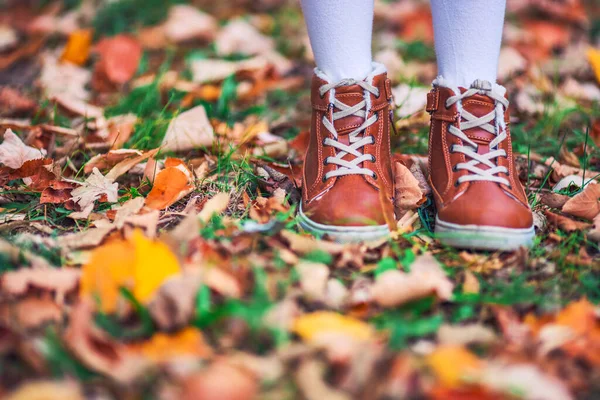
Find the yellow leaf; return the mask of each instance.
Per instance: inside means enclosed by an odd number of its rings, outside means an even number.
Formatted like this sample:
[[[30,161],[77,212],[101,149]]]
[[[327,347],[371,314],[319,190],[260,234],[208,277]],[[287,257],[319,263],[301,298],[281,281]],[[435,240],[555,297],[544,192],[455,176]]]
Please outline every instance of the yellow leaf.
[[[131,240],[119,240],[110,242],[97,248],[92,252],[90,262],[83,267],[80,288],[81,295],[91,297],[99,300],[101,310],[108,313],[116,311],[120,293],[119,288],[125,287],[131,290],[136,299],[143,303],[147,303],[165,279],[180,272],[180,268],[176,257],[164,243],[147,239],[140,231],[136,229]]]
[[[302,315],[294,321],[293,331],[305,340],[310,341],[322,334],[327,334],[332,333],[345,335],[360,340],[370,340],[374,335],[374,331],[372,327],[366,323],[362,321],[333,312],[323,311]]]
[[[61,57],[61,61],[67,61],[77,65],[84,65],[89,56],[92,41],[93,33],[90,29],[83,29],[74,31],[70,36]]]
[[[171,335],[163,333],[156,333],[148,340],[140,344],[131,345],[131,349],[140,353],[150,359],[156,362],[162,362],[183,356],[202,357],[208,357],[212,354],[212,350],[206,343],[202,334],[198,329],[190,327]]]
[[[167,278],[178,273],[180,270],[178,260],[170,250],[167,245],[161,242],[148,240],[141,231],[135,230],[133,237],[133,241],[135,245],[135,255],[136,261],[134,270],[135,286],[133,290],[133,294],[139,301],[144,302],[149,301],[154,293]]]
[[[455,387],[460,385],[466,377],[475,375],[482,365],[481,360],[464,348],[460,346],[440,346],[427,357],[427,363],[434,373],[442,385],[449,387]]]
[[[600,83],[600,50],[598,49],[590,48],[587,52],[587,56],[589,61],[596,76],[597,81]]]
[[[122,240],[116,240],[108,243],[95,249],[91,255],[90,261],[83,268],[80,283],[80,291],[82,296],[91,296],[100,300],[100,307],[103,312],[111,312],[115,311],[118,301],[120,287],[129,287],[133,282],[133,275],[135,259],[134,248],[130,242]]]

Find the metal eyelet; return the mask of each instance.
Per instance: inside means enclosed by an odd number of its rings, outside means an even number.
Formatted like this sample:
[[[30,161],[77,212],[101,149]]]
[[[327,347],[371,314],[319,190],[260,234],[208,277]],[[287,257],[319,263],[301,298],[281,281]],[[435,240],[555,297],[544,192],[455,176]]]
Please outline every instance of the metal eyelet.
[[[381,95],[381,90],[378,90],[378,94],[374,97],[377,99],[379,99]]]
[[[328,165],[328,161],[326,157],[323,161],[323,165],[326,166]]]
[[[370,138],[371,136],[372,142],[371,144],[375,144],[376,142],[375,137],[373,135],[369,135]]]
[[[455,154],[455,150],[454,146],[456,145],[452,144],[450,147],[449,152],[453,154],[454,152]]]
[[[459,187],[460,185],[460,184],[457,180],[454,184],[455,187]]]
[[[378,180],[378,175],[375,173],[373,173],[372,179],[377,180]]]
[[[322,181],[324,184],[327,180],[328,179],[324,176],[323,175]]]
[[[325,142],[327,138],[324,138],[322,141],[322,145],[325,146],[326,146],[326,143]]]
[[[376,157],[374,155],[370,155],[371,157],[371,162],[375,162],[376,161]]]
[[[457,166],[456,165],[452,167],[452,171],[454,172],[458,172]]]

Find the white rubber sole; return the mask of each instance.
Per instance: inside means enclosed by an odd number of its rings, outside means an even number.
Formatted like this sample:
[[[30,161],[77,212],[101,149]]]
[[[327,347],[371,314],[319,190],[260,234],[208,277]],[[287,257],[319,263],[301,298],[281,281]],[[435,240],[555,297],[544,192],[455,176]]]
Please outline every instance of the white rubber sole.
[[[515,250],[522,246],[531,247],[535,236],[534,226],[522,229],[516,228],[509,228],[490,226],[468,225],[462,225],[450,223],[442,221],[436,216],[435,234],[437,239],[442,243],[449,246],[466,249],[487,250]]]
[[[368,242],[380,240],[390,236],[390,232],[387,225],[362,226],[355,227],[351,226],[338,226],[321,224],[314,221],[307,217],[302,211],[301,205],[298,211],[298,218],[300,226],[306,231],[314,235],[319,236],[328,235],[330,239],[338,243],[347,243]]]

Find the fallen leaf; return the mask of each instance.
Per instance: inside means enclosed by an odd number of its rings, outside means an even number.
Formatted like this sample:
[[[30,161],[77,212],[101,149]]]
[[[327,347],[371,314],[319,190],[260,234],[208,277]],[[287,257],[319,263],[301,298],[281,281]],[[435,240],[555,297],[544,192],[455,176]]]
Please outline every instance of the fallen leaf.
[[[457,326],[445,324],[441,326],[437,333],[437,338],[440,345],[464,346],[472,344],[482,344],[486,345],[494,342],[498,339],[493,330],[481,324],[473,323],[474,324],[458,325]]]
[[[136,344],[130,346],[129,349],[140,354],[156,363],[161,363],[178,360],[186,357],[196,359],[209,357],[212,353],[210,346],[206,343],[202,334],[197,328],[189,327],[173,334],[168,334],[160,332],[154,334],[151,338],[144,342]]]
[[[154,149],[145,152],[141,154],[134,157],[127,158],[119,162],[106,174],[106,178],[114,181],[122,175],[128,172],[145,160],[153,157],[160,149]]]
[[[167,19],[163,25],[165,36],[172,42],[177,43],[193,39],[213,40],[218,29],[217,22],[214,17],[199,10],[195,7],[185,4],[178,4],[170,7]]]
[[[117,150],[110,150],[109,152],[102,154],[98,154],[87,161],[84,166],[84,173],[89,174],[95,168],[102,170],[108,169],[114,167],[118,163],[129,158],[131,158],[142,155],[141,151],[133,149],[119,149]]]
[[[600,214],[600,184],[593,182],[590,184],[586,185],[584,189],[565,203],[562,209],[563,212],[574,216],[590,220],[593,220],[596,216]]]
[[[86,63],[89,56],[93,36],[93,32],[88,29],[83,29],[72,32],[69,36],[68,40],[61,57],[61,61],[69,62],[80,66]]]
[[[213,146],[212,145],[215,138],[213,128],[208,119],[204,106],[200,105],[193,108],[180,114],[171,121],[161,146],[163,150],[172,151],[181,151]]]
[[[419,181],[415,178],[408,168],[401,163],[397,162],[396,161],[394,174],[395,206],[400,210],[405,211],[417,208],[423,199],[423,193],[419,185]]]
[[[106,83],[120,85],[127,83],[133,77],[137,70],[142,56],[142,49],[140,43],[133,37],[125,34],[121,34],[108,38],[102,39],[95,47],[95,51],[99,56],[99,60],[96,64],[94,72],[94,86],[98,89],[106,89]]]
[[[58,59],[53,55],[49,54],[45,54],[42,58],[42,69],[39,81],[47,97],[51,99],[59,98],[62,99],[74,99],[84,101],[90,99],[90,93],[86,88],[91,78],[91,72],[86,69],[70,63],[59,63]]]
[[[161,210],[170,206],[188,194],[193,190],[192,181],[192,174],[186,166],[181,161],[174,159],[167,159],[165,163],[165,169],[158,173],[155,179],[152,189],[146,198],[146,206],[152,209]]]
[[[223,360],[224,361],[216,361],[206,368],[187,377],[183,383],[183,392],[181,396],[182,400],[251,400],[258,397],[259,386],[254,375]]]
[[[588,229],[592,226],[591,224],[574,220],[568,217],[551,212],[547,210],[544,210],[544,214],[547,218],[548,222],[556,226],[560,229],[566,232],[570,232]]]
[[[11,393],[6,396],[4,400],[84,400],[85,398],[81,390],[77,384],[71,380],[66,380],[64,381],[28,381],[24,383]]]
[[[295,320],[293,326],[293,331],[306,341],[310,342],[319,339],[319,336],[335,334],[336,335],[347,336],[356,340],[365,341],[373,339],[375,334],[373,328],[368,324],[360,320],[333,312],[327,311],[318,311],[311,313],[302,315]]]
[[[371,293],[375,301],[382,306],[387,307],[394,307],[405,303],[409,301],[425,297],[434,294],[439,298],[443,300],[448,300],[452,297],[453,284],[447,277],[444,271],[437,261],[429,252],[418,257],[411,265],[409,273],[398,270],[389,270],[379,275],[371,288]]]
[[[84,210],[84,214],[83,218],[87,217],[93,208],[94,202],[104,196],[105,196],[107,202],[114,203],[118,201],[118,184],[102,175],[98,169],[94,168],[91,175],[82,183],[77,181],[68,180],[66,181],[82,185],[77,188],[72,190],[71,195],[73,196],[70,198]]]
[[[25,145],[15,133],[11,129],[7,129],[4,134],[4,139],[0,146],[0,163],[1,163],[13,169],[19,169],[26,161],[44,158],[46,154],[46,150],[35,148]]]
[[[38,106],[35,101],[18,90],[7,86],[2,86],[0,89],[0,116],[8,117],[15,116],[28,115],[36,110]]]
[[[9,271],[0,275],[0,286],[5,294],[11,296],[22,296],[28,293],[29,290],[38,290],[43,292],[52,293],[57,303],[62,303],[68,294],[76,290],[80,279],[81,271],[73,268],[23,268],[13,271]]]
[[[51,300],[30,296],[26,298],[13,303],[5,303],[0,306],[0,322],[10,326],[17,327],[23,330],[29,330],[36,329],[47,323],[56,323],[61,321],[63,316],[63,312],[58,304]]]
[[[71,199],[72,194],[73,184],[68,182],[60,181],[53,181],[41,192],[40,201],[39,199],[40,204],[61,204],[65,203]]]
[[[300,286],[305,297],[310,301],[322,301],[325,295],[329,276],[329,268],[324,264],[306,261],[300,261],[295,267],[299,277]]]
[[[218,55],[244,54],[249,55],[264,54],[273,50],[275,46],[274,40],[272,38],[262,35],[257,29],[241,18],[230,21],[220,32],[215,39],[215,47]]]
[[[196,297],[202,282],[200,275],[185,271],[183,274],[173,276],[164,281],[152,299],[148,306],[150,314],[157,325],[162,329],[169,331],[186,326],[195,315]]]
[[[106,375],[123,384],[131,382],[139,376],[148,366],[144,358],[135,352],[130,350],[127,346],[112,339],[102,330],[95,326],[93,315],[93,307],[91,299],[87,301],[80,301],[70,314],[70,322],[64,334],[64,343],[71,352],[88,367]]]
[[[462,382],[468,381],[479,375],[484,364],[480,359],[463,347],[451,345],[444,345],[436,348],[432,353],[427,356],[426,361],[428,365],[433,371],[436,377],[443,386],[451,387],[456,387],[460,386]]]
[[[90,297],[99,299],[100,308],[107,313],[116,311],[120,296],[120,288],[125,287],[131,290],[136,299],[143,303],[148,303],[165,280],[179,272],[179,264],[175,256],[164,243],[146,239],[141,232],[135,230],[131,240],[115,240],[97,248],[92,252],[90,260],[82,269],[80,293],[83,298]]]
[[[600,50],[592,48],[590,48],[587,52],[587,57],[594,72],[598,83],[600,83]]]

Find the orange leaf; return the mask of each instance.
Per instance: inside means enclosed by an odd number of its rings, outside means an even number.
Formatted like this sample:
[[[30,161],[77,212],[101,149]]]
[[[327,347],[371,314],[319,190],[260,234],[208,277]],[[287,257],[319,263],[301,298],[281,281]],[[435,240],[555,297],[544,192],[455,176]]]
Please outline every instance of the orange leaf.
[[[569,326],[573,331],[579,334],[585,334],[590,332],[596,328],[596,314],[594,306],[586,298],[570,304],[559,313],[556,318],[556,323],[559,325]]]
[[[480,359],[464,348],[459,346],[440,346],[427,357],[427,363],[432,369],[435,375],[442,385],[449,387],[455,387],[460,385],[464,378],[474,375],[482,367],[483,363]]]
[[[212,354],[212,350],[205,342],[202,334],[198,329],[190,327],[172,335],[161,333],[157,333],[148,340],[140,344],[132,345],[131,349],[139,352],[148,358],[156,362],[164,362],[175,358],[186,357],[208,357]]]
[[[90,29],[75,30],[70,36],[61,57],[61,61],[65,61],[82,66],[88,59],[92,41],[93,33]]]
[[[180,160],[172,159],[166,159],[165,164],[166,168],[157,175],[154,182],[154,186],[146,198],[146,206],[153,209],[161,210],[168,207],[189,193],[194,188],[191,184],[191,173],[187,167]]]

